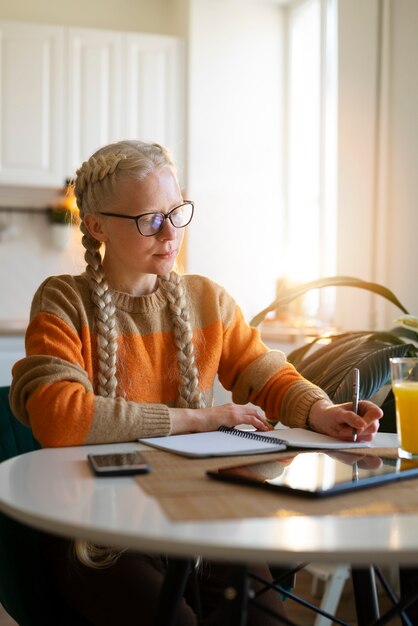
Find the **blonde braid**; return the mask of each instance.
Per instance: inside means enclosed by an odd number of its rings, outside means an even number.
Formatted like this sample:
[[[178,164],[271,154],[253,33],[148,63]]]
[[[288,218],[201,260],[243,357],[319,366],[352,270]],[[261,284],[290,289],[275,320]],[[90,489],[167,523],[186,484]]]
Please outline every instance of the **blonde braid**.
[[[171,313],[174,327],[174,340],[177,347],[177,355],[179,374],[180,378],[178,403],[178,407],[204,408],[205,404],[198,386],[199,382],[199,374],[195,359],[192,330],[190,322],[189,310],[185,294],[183,282],[180,276],[174,272],[168,275],[159,277],[160,284],[166,295]]]
[[[94,206],[95,201],[93,189],[93,185],[99,181],[103,181],[106,177],[114,174],[121,161],[127,160],[127,155],[121,152],[117,153],[110,153],[105,155],[93,156],[83,163],[76,173],[76,178],[75,193],[77,204],[81,213],[85,213],[82,208],[85,205]],[[85,191],[87,194],[87,199],[83,198]]]
[[[101,243],[90,236],[83,221],[81,221],[80,228],[83,234],[82,243],[85,249],[86,270],[91,288],[92,300],[95,306],[95,318],[97,338],[98,364],[97,393],[102,396],[115,398],[117,389],[116,365],[117,361],[117,333],[115,329],[115,309],[102,265],[102,258],[99,250]],[[81,166],[77,173],[77,182],[75,189],[77,203],[80,209],[80,217],[83,218],[85,213],[83,207],[94,203],[93,190],[93,185],[107,176],[112,176],[120,162],[126,159],[126,154],[110,154],[105,156],[92,157]]]
[[[79,226],[83,234],[82,243],[85,249],[86,271],[89,280],[92,300],[95,306],[95,322],[97,337],[98,365],[97,384],[97,394],[106,397],[116,397],[117,383],[116,372],[117,350],[117,333],[115,327],[115,309],[102,265],[102,259],[99,249],[101,244],[90,236],[83,222]]]

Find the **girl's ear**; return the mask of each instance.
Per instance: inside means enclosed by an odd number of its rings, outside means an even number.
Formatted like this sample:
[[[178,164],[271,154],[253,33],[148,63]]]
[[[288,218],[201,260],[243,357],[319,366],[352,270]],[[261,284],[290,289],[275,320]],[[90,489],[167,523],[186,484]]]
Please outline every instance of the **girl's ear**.
[[[106,242],[108,238],[103,228],[102,221],[100,216],[96,214],[86,214],[83,219],[85,225],[89,233],[93,238],[102,243]]]

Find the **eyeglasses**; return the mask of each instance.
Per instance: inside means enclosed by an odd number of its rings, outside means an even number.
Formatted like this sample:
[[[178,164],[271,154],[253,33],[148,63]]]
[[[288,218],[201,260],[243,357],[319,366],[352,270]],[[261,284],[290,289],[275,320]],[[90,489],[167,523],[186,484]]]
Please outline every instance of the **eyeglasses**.
[[[145,213],[135,216],[131,216],[108,212],[100,212],[101,215],[109,216],[127,219],[135,220],[138,231],[142,236],[148,237],[156,235],[163,229],[165,221],[169,219],[171,224],[176,228],[183,228],[191,222],[194,211],[194,203],[191,201],[187,201],[182,204],[174,208],[166,214],[161,212],[155,212]]]

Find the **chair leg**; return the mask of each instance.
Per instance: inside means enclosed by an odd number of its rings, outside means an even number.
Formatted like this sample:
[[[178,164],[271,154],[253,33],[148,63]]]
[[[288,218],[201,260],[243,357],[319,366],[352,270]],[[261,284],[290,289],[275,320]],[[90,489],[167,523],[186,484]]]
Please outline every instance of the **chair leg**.
[[[332,614],[336,612],[345,583],[350,574],[350,566],[342,565],[340,566],[336,566],[334,571],[326,582],[325,585],[325,589],[320,606],[321,609],[326,612]],[[333,622],[322,615],[318,615],[315,621],[315,626],[330,626]]]
[[[169,562],[165,576],[161,592],[156,619],[156,626],[174,626],[177,616],[178,607],[184,593],[188,577],[191,571],[192,563],[190,559],[178,559],[172,558]]]
[[[363,568],[352,568],[352,578],[357,616],[358,622],[358,626],[366,626],[373,623],[379,619],[379,608],[374,570],[372,566]]]
[[[224,590],[224,597],[218,609],[217,618],[215,622],[217,626],[244,626],[247,622],[249,584],[248,571],[246,566],[236,565],[231,570],[230,585]]]

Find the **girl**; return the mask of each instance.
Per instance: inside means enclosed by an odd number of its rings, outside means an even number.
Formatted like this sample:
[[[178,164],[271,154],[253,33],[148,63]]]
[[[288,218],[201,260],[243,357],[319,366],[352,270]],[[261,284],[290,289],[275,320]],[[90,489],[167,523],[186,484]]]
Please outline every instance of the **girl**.
[[[10,402],[16,416],[31,427],[35,436],[43,446],[61,446],[129,441],[142,437],[209,430],[246,423],[263,431],[278,419],[289,426],[307,427],[348,440],[356,429],[359,440],[370,440],[378,428],[381,409],[369,402],[359,402],[359,416],[351,411],[351,403],[334,406],[325,393],[298,374],[280,351],[270,351],[261,341],[257,330],[248,326],[238,306],[224,289],[203,276],[181,275],[173,270],[184,232],[193,217],[194,204],[182,197],[170,155],[161,145],[126,140],[100,149],[76,171],[75,190],[85,250],[86,270],[83,275],[50,277],[40,286],[34,298],[26,338],[27,356],[14,366]],[[144,624],[152,623],[165,566],[166,559],[127,551],[122,553],[76,541],[77,559],[68,556],[70,541],[48,537],[45,554],[58,591],[92,624],[130,623],[139,613]],[[201,581],[204,615],[209,619],[228,577],[226,565],[208,563]],[[213,385],[216,374],[225,388],[232,391],[234,403],[212,407]],[[193,624],[197,621],[186,594],[178,624]],[[270,592],[262,596],[265,603],[281,608],[276,594]],[[266,417],[248,403],[260,406]]]

